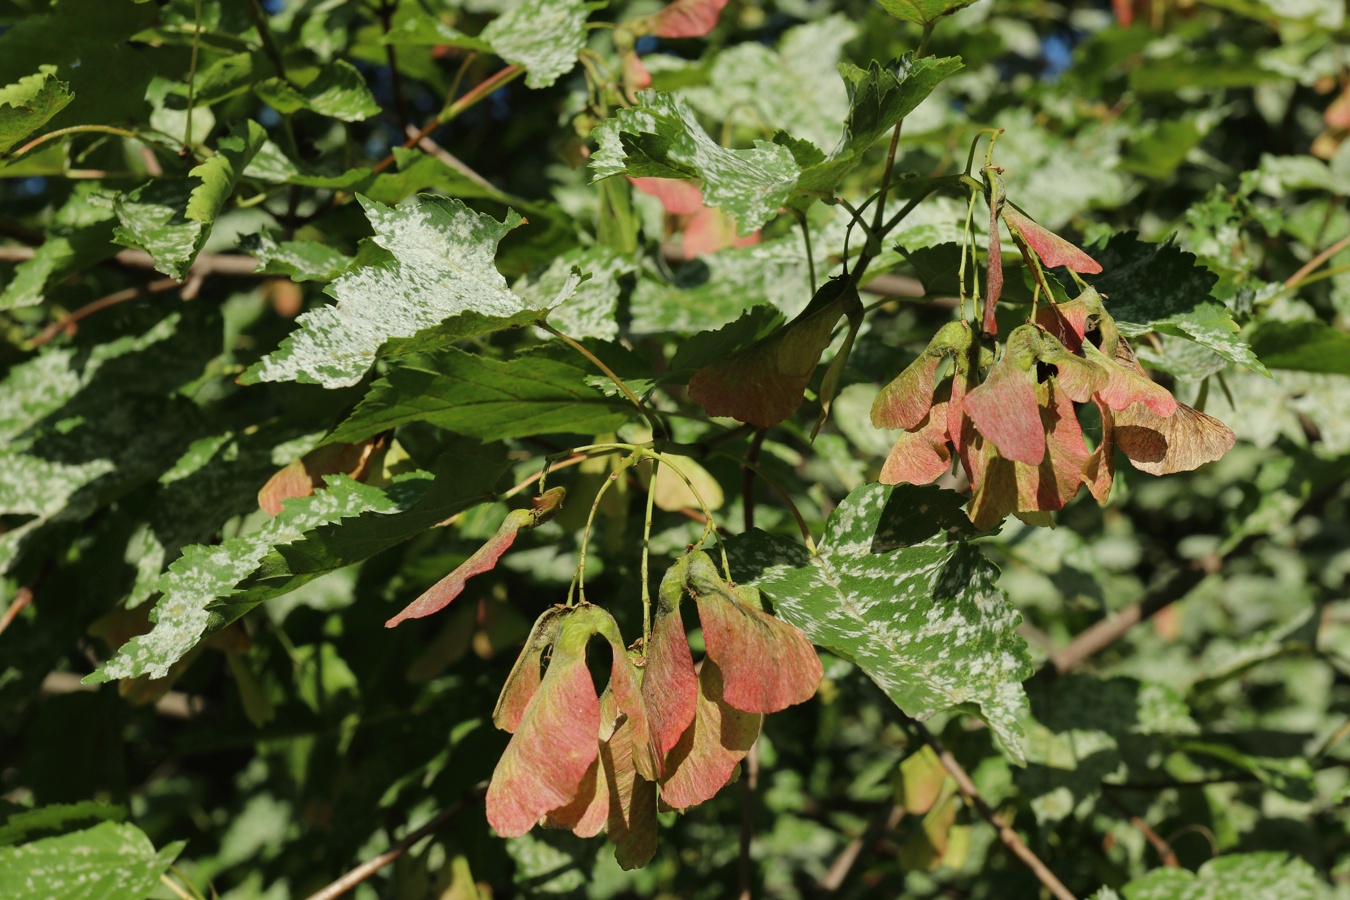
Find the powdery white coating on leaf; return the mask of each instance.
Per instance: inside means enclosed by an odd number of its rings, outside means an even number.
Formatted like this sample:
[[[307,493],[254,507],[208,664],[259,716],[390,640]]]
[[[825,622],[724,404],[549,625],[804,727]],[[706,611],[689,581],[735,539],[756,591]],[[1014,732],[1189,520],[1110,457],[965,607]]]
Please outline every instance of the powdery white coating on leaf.
[[[618,112],[616,116],[600,124],[593,133],[600,147],[591,160],[595,180],[619,174],[641,177],[702,178],[704,202],[736,217],[742,235],[752,233],[777,213],[796,184],[800,170],[787,147],[757,140],[755,149],[730,150],[719,146],[700,126],[687,102],[670,94],[645,89],[638,94],[638,105]]]
[[[103,900],[140,900],[154,890],[160,878],[185,846],[185,842],[176,842],[156,851],[148,837],[132,824],[104,822],[90,828],[0,849],[0,895],[10,900],[76,900],[95,896]]]
[[[533,278],[518,280],[512,289],[533,309],[551,305],[548,322],[564,333],[576,339],[589,338],[612,340],[618,336],[618,304],[621,291],[619,279],[637,272],[633,259],[620,255],[607,247],[599,246],[569,252],[556,259],[544,272]],[[579,281],[574,269],[591,277]]]
[[[157,586],[162,595],[155,608],[156,624],[149,633],[132,639],[118,651],[118,655],[88,678],[95,683],[148,674],[153,678],[162,678],[177,661],[201,640],[210,619],[209,605],[218,598],[229,596],[239,582],[254,571],[262,559],[272,548],[294,541],[315,528],[367,512],[392,513],[398,509],[386,491],[339,476],[325,489],[309,497],[288,501],[280,514],[263,525],[258,531],[231,539],[214,546],[198,545],[187,548],[180,559],[171,565]]]
[[[494,263],[498,241],[522,221],[514,211],[501,224],[488,215],[475,213],[457,199],[424,196],[420,203],[393,208],[361,197],[375,235],[375,242],[393,254],[394,260],[353,270],[336,280],[329,289],[339,302],[299,316],[300,328],[287,337],[280,347],[246,372],[243,381],[296,381],[334,388],[357,384],[375,360],[379,347],[391,337],[409,337],[454,315],[470,310],[488,316],[508,316],[530,309],[540,309],[510,291]]]
[[[523,67],[527,72],[526,85],[531,88],[547,88],[575,67],[579,53],[585,44],[585,25],[588,14],[588,6],[585,0],[527,0],[491,22],[479,37],[489,43],[497,54],[509,62]]]
[[[1021,683],[1032,671],[1024,640],[1014,632],[1021,617],[995,585],[998,570],[974,548],[936,529],[934,504],[952,508],[941,511],[952,522],[960,497],[931,488],[899,488],[870,483],[853,491],[831,515],[815,556],[793,541],[756,532],[731,539],[732,571],[764,591],[779,615],[804,631],[814,643],[858,664],[904,712],[919,719],[959,707],[975,706],[1012,759],[1022,763],[1020,725],[1026,702]],[[895,510],[887,510],[895,494]]]

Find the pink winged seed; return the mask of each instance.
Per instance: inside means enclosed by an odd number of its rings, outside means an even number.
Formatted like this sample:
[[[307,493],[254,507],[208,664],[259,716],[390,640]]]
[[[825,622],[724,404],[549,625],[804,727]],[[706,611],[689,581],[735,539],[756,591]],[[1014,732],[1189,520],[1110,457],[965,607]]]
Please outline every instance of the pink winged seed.
[[[662,582],[658,607],[653,620],[642,687],[642,694],[648,717],[648,732],[659,775],[663,775],[665,758],[694,720],[698,689],[697,677],[678,605],[683,589],[683,569],[677,564]]]
[[[1037,255],[1046,268],[1062,266],[1079,273],[1096,274],[1102,271],[1101,265],[1079,248],[1008,206],[1003,211],[1003,218],[1010,228],[1018,231],[1026,243]]]
[[[795,627],[752,606],[719,577],[713,564],[706,554],[696,553],[690,556],[689,582],[697,602],[708,658],[716,662],[722,673],[725,700],[735,708],[746,712],[773,713],[810,699],[815,693],[823,674],[822,665],[810,641]]]
[[[732,706],[724,696],[723,673],[711,658],[705,660],[698,678],[697,713],[691,727],[687,729],[671,753],[668,762],[669,773],[661,785],[661,797],[672,809],[686,809],[711,799],[726,785],[758,736],[763,716],[758,713],[745,712]]]
[[[503,837],[517,837],[527,832],[547,813],[571,803],[581,789],[597,755],[600,720],[599,701],[586,664],[585,651],[586,631],[563,634],[555,645],[552,660],[540,686],[529,703],[519,727],[496,766],[485,798],[488,822]]]
[[[716,24],[728,0],[675,0],[652,17],[651,33],[658,37],[667,38],[691,38],[706,36]]]
[[[965,399],[965,410],[978,432],[995,447],[1003,458],[1037,466],[1045,455],[1045,439],[1036,402],[1035,370],[1024,371],[1006,354],[993,366],[986,381],[968,393]]]

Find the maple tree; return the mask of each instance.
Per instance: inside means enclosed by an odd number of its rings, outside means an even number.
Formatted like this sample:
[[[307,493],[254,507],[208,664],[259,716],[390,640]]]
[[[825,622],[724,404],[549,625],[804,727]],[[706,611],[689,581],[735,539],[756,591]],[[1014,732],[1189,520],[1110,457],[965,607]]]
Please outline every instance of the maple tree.
[[[1342,396],[1350,374],[1350,143],[1346,139],[1345,11],[1334,4],[982,4],[961,0],[587,2],[583,0],[157,0],[0,1],[0,430],[0,566],[0,896],[37,897],[94,882],[110,897],[631,895],[1071,897],[1334,896],[1346,890],[1347,692],[1346,514],[1350,443]]]

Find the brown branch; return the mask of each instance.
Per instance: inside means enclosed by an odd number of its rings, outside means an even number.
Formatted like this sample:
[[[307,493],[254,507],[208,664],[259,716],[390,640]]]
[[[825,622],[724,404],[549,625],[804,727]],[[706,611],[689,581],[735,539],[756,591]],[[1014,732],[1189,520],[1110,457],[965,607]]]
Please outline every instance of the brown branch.
[[[881,806],[861,834],[848,844],[831,865],[827,871],[819,880],[817,885],[821,890],[829,892],[837,891],[844,883],[864,851],[871,847],[884,836],[896,828],[905,815],[905,809],[891,800]]]
[[[308,898],[308,900],[333,900],[351,890],[381,868],[397,859],[423,839],[444,827],[466,808],[482,799],[486,792],[487,783],[478,783],[452,804],[421,827],[412,832],[388,850],[363,863]]]
[[[907,723],[937,755],[943,766],[954,779],[963,796],[994,829],[1005,846],[1024,863],[1057,900],[1077,900],[1074,896],[1045,864],[1022,840],[1019,835],[1003,822],[988,804],[969,775],[956,759],[922,723],[906,716]]]
[[[10,604],[0,618],[0,635],[4,632],[23,610],[32,604],[34,594],[31,588],[25,585],[17,590]]]
[[[1350,235],[1347,235],[1322,251],[1311,259],[1284,282],[1284,287],[1289,290],[1295,287],[1311,273],[1336,254],[1350,246]]]
[[[242,254],[200,254],[189,271],[189,277],[195,273],[204,276],[215,275],[238,276],[260,276],[264,273],[255,272],[260,262],[254,257]],[[108,261],[123,267],[137,269],[155,269],[154,259],[144,251],[127,249],[119,252]],[[36,255],[36,247],[0,247],[0,262],[22,263],[31,259]]]
[[[754,494],[755,472],[747,465],[742,465],[742,491],[744,530],[749,533],[755,526],[755,498]],[[751,464],[757,463],[767,432],[767,428],[757,429],[746,454],[746,460]]]
[[[180,286],[180,281],[170,278],[153,281],[146,285],[123,289],[98,299],[73,312],[67,314],[49,325],[29,342],[28,349],[37,349],[62,334],[74,334],[76,323],[102,310],[151,294],[171,290]]]
[[[170,690],[163,694],[153,705],[156,713],[167,718],[182,719],[190,719],[203,712],[207,705],[203,699],[180,691]],[[43,696],[54,696],[83,691],[94,691],[99,689],[98,685],[82,683],[81,676],[72,672],[50,672],[43,680],[40,691]]]
[[[1119,800],[1109,794],[1102,795],[1125,816],[1131,824],[1141,832],[1158,853],[1164,866],[1175,868],[1179,867],[1178,858],[1169,843],[1161,836],[1145,821],[1140,817],[1134,814]]]
[[[490,94],[498,88],[522,74],[524,70],[518,65],[508,65],[466,92],[463,96],[446,107],[441,113],[434,117],[421,129],[408,137],[401,147],[410,149],[432,134],[437,128],[454,118],[462,111]],[[395,154],[391,152],[372,168],[372,173],[377,174],[384,171],[395,163]]]

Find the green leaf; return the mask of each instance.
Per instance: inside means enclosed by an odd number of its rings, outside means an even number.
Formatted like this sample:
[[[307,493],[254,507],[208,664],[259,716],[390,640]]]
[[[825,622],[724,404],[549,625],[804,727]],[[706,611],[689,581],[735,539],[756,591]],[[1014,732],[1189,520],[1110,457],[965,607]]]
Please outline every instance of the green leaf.
[[[1101,793],[1103,782],[1122,782],[1133,776],[1143,778],[1153,771],[1152,762],[1170,748],[1166,737],[1200,732],[1179,692],[1167,686],[1124,678],[1101,678],[1072,675],[1045,682],[1033,682],[1028,690],[1033,718],[1028,724],[1025,745],[1028,768],[1014,774],[1015,783],[1028,799],[1039,823],[1054,823],[1070,816],[1088,816]]]
[[[113,238],[123,245],[144,250],[150,254],[158,271],[177,279],[183,279],[211,233],[212,226],[232,194],[237,181],[265,139],[265,131],[255,122],[249,121],[246,126],[218,142],[216,155],[193,168],[186,179],[157,179],[118,197],[113,207],[120,224]]]
[[[155,608],[155,625],[149,633],[133,638],[109,661],[84,680],[91,684],[148,674],[153,678],[165,677],[170,667],[223,623],[215,622],[208,608],[216,599],[229,596],[243,579],[255,571],[265,555],[276,546],[290,543],[317,527],[370,512],[392,513],[401,510],[399,501],[408,492],[396,482],[387,489],[368,486],[339,475],[331,480],[328,488],[310,496],[287,501],[280,514],[264,523],[260,530],[215,544],[189,546],[157,584],[162,595]]]
[[[6,818],[0,828],[0,847],[31,841],[45,832],[55,831],[60,832],[69,831],[72,823],[83,823],[92,820],[108,820],[119,822],[125,819],[127,811],[123,807],[95,801],[86,801],[77,803],[49,805],[13,813]]]
[[[1265,321],[1251,336],[1251,347],[1268,368],[1350,375],[1350,334],[1317,321],[1286,322],[1280,321]]]
[[[276,69],[262,52],[248,51],[219,58],[203,67],[197,75],[194,87],[194,104],[209,106],[245,92],[254,84],[276,75]]]
[[[1103,245],[1091,248],[1090,253],[1103,267],[1103,274],[1087,278],[1107,299],[1105,304],[1123,335],[1132,338],[1152,330],[1187,338],[1201,344],[1230,361],[1264,374],[1268,372],[1249,345],[1238,337],[1238,327],[1227,308],[1210,296],[1218,277],[1199,264],[1194,255],[1178,248],[1173,241],[1157,244],[1142,242],[1135,233],[1116,234]]]
[[[620,110],[616,116],[600,124],[593,133],[600,147],[591,161],[595,181],[620,174],[702,180],[704,202],[736,217],[740,234],[750,234],[776,214],[795,185],[800,171],[790,151],[781,145],[757,140],[755,149],[731,150],[721,147],[701,128],[686,101],[673,95],[654,91],[641,91],[636,106]]]
[[[698,112],[720,122],[730,122],[770,133],[780,129],[828,153],[838,143],[840,132],[838,110],[848,102],[843,86],[835,75],[842,47],[856,36],[859,28],[841,13],[820,20],[786,30],[776,49],[754,41],[738,43],[715,55],[707,75],[707,84],[687,88],[680,93]]]
[[[542,310],[510,291],[494,263],[498,241],[523,220],[510,211],[504,223],[473,211],[458,200],[426,196],[420,203],[393,208],[361,197],[368,218],[375,231],[375,242],[393,255],[394,259],[348,271],[327,289],[339,302],[301,315],[298,329],[284,340],[281,346],[245,372],[240,382],[296,381],[340,388],[358,383],[375,360],[380,347],[391,338],[408,338],[459,313],[470,312],[516,324],[520,313]]]
[[[411,422],[426,422],[463,435],[488,440],[553,433],[598,434],[613,430],[637,414],[625,398],[607,396],[586,384],[587,370],[536,355],[525,355],[503,362],[449,348],[437,354],[418,354],[403,358],[376,382],[353,414],[334,431],[329,440],[350,443]]]
[[[405,16],[382,37],[382,42],[387,44],[404,45],[449,46],[491,53],[494,49],[486,41],[466,35],[454,28],[450,27],[434,16],[426,13],[419,12],[412,15]]]
[[[870,484],[854,490],[830,516],[815,556],[796,542],[757,531],[731,539],[728,545],[737,578],[760,587],[779,615],[804,631],[818,645],[860,666],[906,714],[922,720],[942,711],[959,710],[981,715],[1012,759],[1022,762],[1022,718],[1027,704],[1021,684],[1033,672],[1025,644],[1015,629],[1021,617],[996,587],[997,569],[972,545],[948,534],[970,530],[960,495],[935,488]]]
[[[525,69],[527,86],[531,88],[546,88],[575,67],[579,53],[585,45],[585,25],[591,6],[586,0],[526,0],[490,23],[479,36],[502,58]]]
[[[19,79],[16,83],[0,88],[0,154],[4,154],[21,140],[41,127],[74,99],[68,84],[53,77],[54,67],[44,67],[44,71]]]
[[[279,78],[272,78],[257,84],[255,91],[258,96],[279,112],[285,114],[302,109],[347,122],[363,121],[379,113],[380,109],[362,75],[354,66],[340,59],[322,66],[313,79],[297,87]]]
[[[876,0],[884,9],[892,15],[904,21],[926,26],[971,4],[975,0]]]
[[[504,458],[479,454],[471,456],[450,452],[437,459],[431,475],[401,483],[408,493],[400,498],[400,510],[393,514],[375,511],[314,529],[297,540],[269,551],[237,591],[212,605],[213,612],[231,622],[261,602],[293,590],[322,575],[363,560],[423,532],[472,507],[493,499],[493,489],[508,464]]]
[[[714,331],[703,331],[681,342],[670,362],[669,367],[662,377],[664,381],[682,383],[679,379],[686,379],[697,370],[711,364],[744,347],[748,346],[770,334],[784,322],[782,314],[772,307],[762,305],[753,307],[736,320]]]
[[[185,840],[172,843],[157,851],[143,831],[130,824],[105,822],[86,830],[40,840],[14,847],[0,848],[0,894],[12,900],[74,900],[96,896],[103,900],[142,900],[159,885],[159,880],[186,845]]]
[[[332,281],[344,272],[353,262],[352,258],[324,243],[316,241],[285,241],[278,243],[265,233],[245,237],[240,243],[240,248],[257,257],[259,261],[258,273],[284,275],[297,282],[312,281]]]
[[[568,296],[562,303],[555,306],[548,314],[549,323],[572,338],[594,338],[612,340],[618,337],[618,307],[621,291],[620,280],[632,277],[638,271],[635,261],[604,246],[575,249],[560,256],[543,272],[536,276],[516,283],[513,289],[530,304],[554,304],[557,297]],[[589,276],[577,282],[574,270]]]
[[[1262,56],[1232,48],[1222,53],[1195,53],[1149,59],[1147,63],[1130,68],[1129,79],[1130,87],[1141,94],[1160,93],[1173,93],[1188,88],[1199,88],[1209,90],[1252,87],[1266,82],[1283,80],[1285,76],[1279,72],[1264,66]]]
[[[1318,878],[1315,870],[1304,860],[1281,853],[1249,853],[1221,856],[1204,863],[1195,873],[1179,868],[1159,868],[1129,882],[1121,890],[1125,900],[1208,900],[1212,898],[1240,897],[1244,900],[1286,900],[1321,896],[1328,889]]]
[[[50,287],[60,283],[68,276],[115,254],[117,247],[112,242],[114,216],[111,203],[91,185],[83,183],[77,185],[69,200],[54,216],[43,243],[36,248],[33,258],[18,265],[13,278],[0,293],[0,311],[42,303]]]

